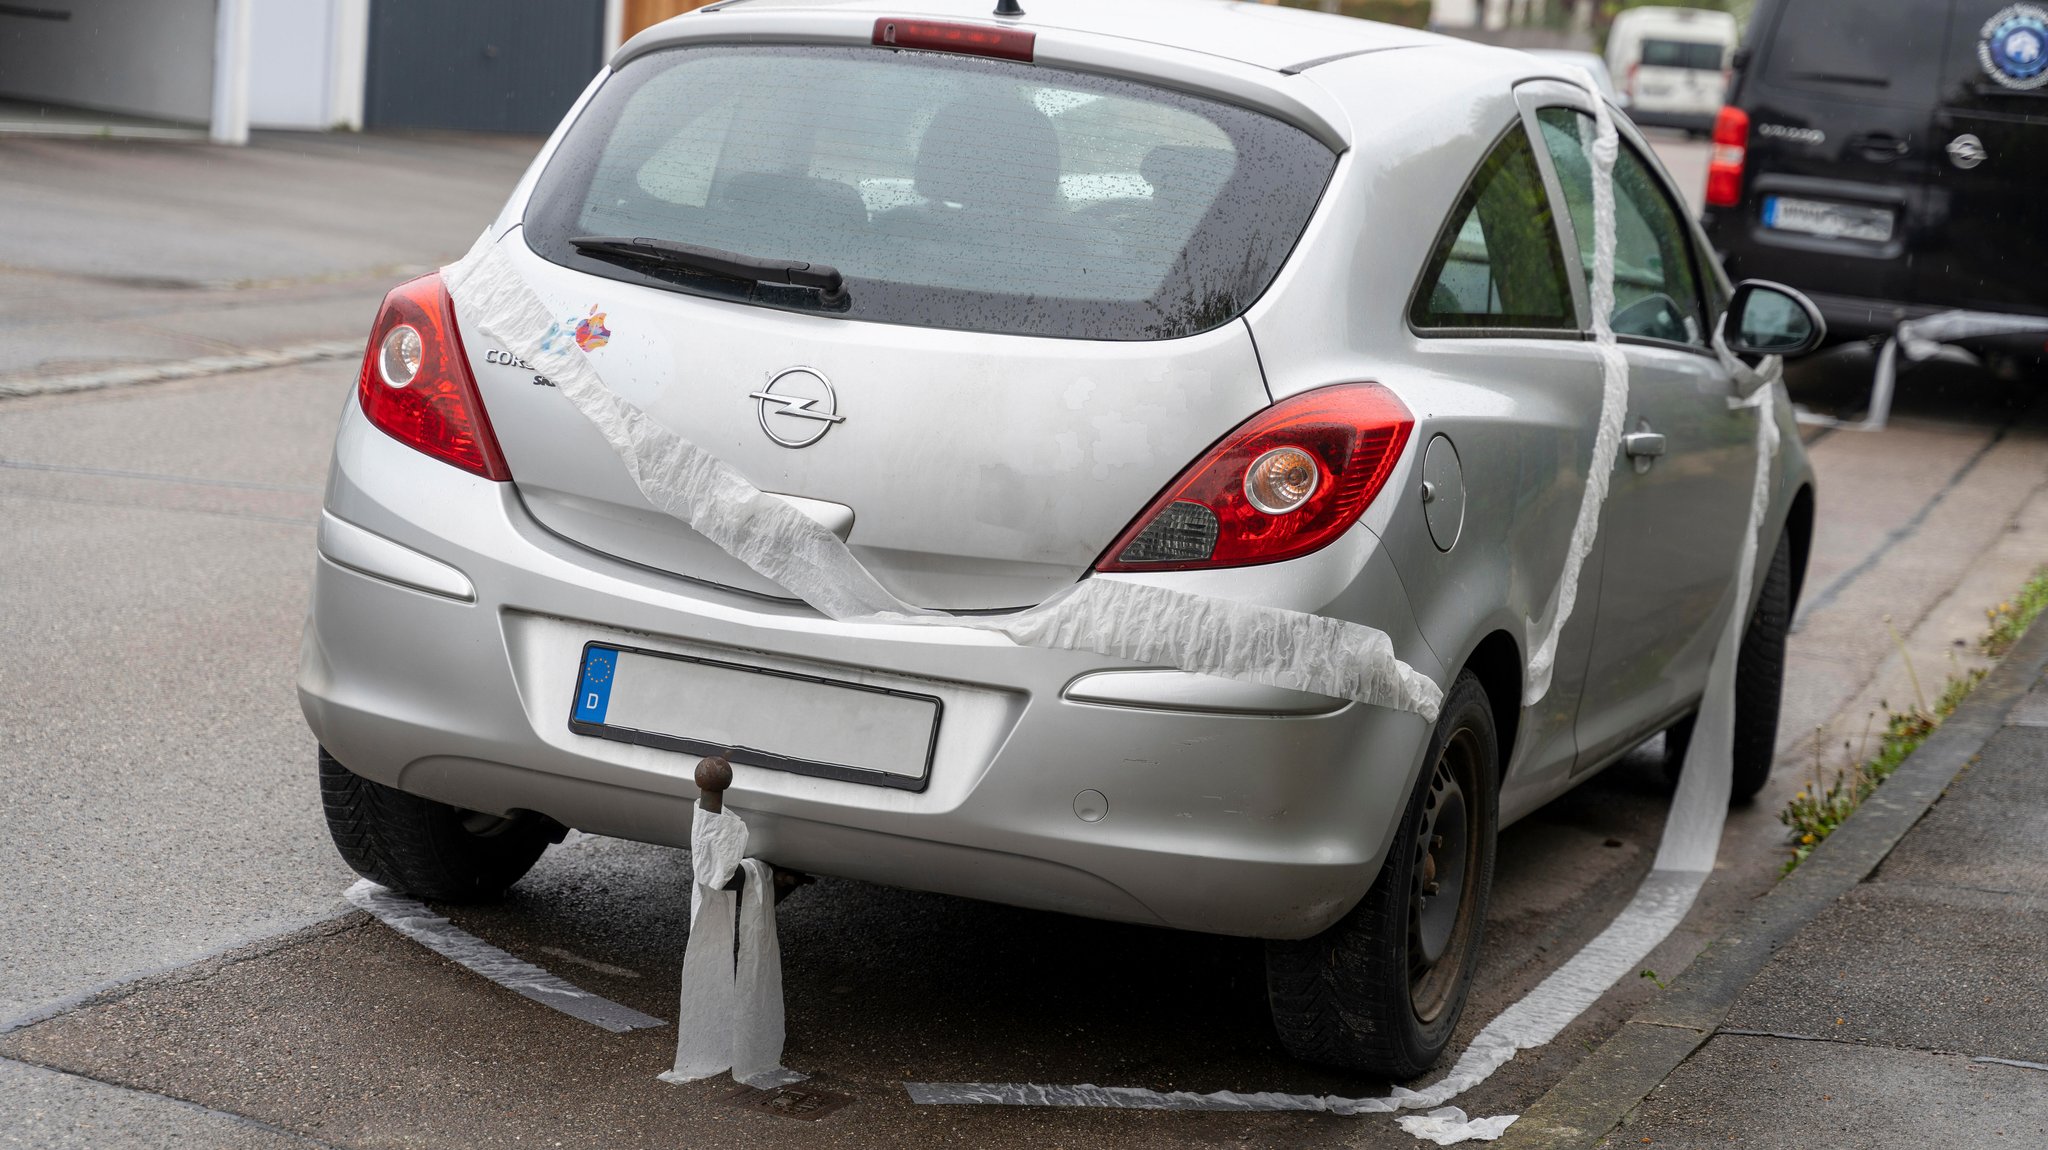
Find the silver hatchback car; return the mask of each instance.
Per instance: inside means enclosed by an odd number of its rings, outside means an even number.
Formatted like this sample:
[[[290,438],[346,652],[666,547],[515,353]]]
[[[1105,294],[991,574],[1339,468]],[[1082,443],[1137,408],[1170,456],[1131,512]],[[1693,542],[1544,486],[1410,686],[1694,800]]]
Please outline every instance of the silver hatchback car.
[[[1011,639],[991,630],[829,617],[648,500],[630,464],[523,350],[493,335],[440,275],[408,282],[387,297],[335,446],[299,684],[336,845],[362,875],[434,899],[490,898],[517,880],[565,829],[685,845],[699,757],[727,754],[755,853],[779,866],[1088,916],[1268,939],[1271,1000],[1281,1038],[1300,1056],[1408,1076],[1430,1065],[1449,1042],[1474,971],[1498,831],[1666,728],[1681,745],[1727,611],[1751,612],[1740,668],[1735,793],[1753,794],[1770,766],[1784,639],[1813,521],[1812,477],[1783,402],[1760,410],[1785,430],[1750,604],[1731,603],[1754,477],[1758,408],[1741,408],[1711,335],[1741,298],[1799,301],[1730,287],[1648,146],[1620,121],[1613,325],[1630,368],[1628,435],[1545,693],[1524,706],[1524,677],[1556,600],[1594,444],[1603,381],[1591,323],[1593,105],[1564,71],[1530,56],[1317,13],[1207,0],[1025,0],[1022,15],[963,0],[726,1],[634,37],[574,106],[483,238],[548,309],[544,347],[574,347],[617,394],[831,532],[891,596],[966,620],[1027,608],[1086,581],[1168,589],[1373,628],[1443,695],[1434,722],[1408,710]]]

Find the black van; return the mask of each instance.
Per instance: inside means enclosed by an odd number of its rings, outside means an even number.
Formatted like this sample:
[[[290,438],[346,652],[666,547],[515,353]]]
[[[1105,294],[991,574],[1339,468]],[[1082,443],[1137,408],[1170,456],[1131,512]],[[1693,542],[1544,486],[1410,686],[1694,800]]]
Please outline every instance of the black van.
[[[1890,333],[1901,320],[1956,309],[2005,315],[2048,316],[2048,2],[2007,4],[2004,0],[1760,0],[1735,61],[1728,102],[1716,122],[1703,222],[1733,279],[1765,278],[1798,287],[1821,308],[1833,338],[1852,339]],[[1990,348],[2039,363],[2043,335],[1994,340]]]

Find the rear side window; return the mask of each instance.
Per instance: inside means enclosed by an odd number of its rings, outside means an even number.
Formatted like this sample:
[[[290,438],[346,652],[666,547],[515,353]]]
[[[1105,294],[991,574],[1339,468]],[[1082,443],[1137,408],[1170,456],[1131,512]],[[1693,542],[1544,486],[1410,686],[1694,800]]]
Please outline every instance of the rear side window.
[[[1411,305],[1410,321],[1416,328],[1578,329],[1571,293],[1551,206],[1526,133],[1518,123],[1493,149],[1473,177],[1449,219]]]
[[[1846,100],[1917,104],[1933,103],[1940,57],[1941,14],[1947,6],[1894,0],[1786,0],[1764,51],[1767,58],[1765,75],[1770,83],[1832,95]]]
[[[568,242],[585,235],[645,237],[763,257],[830,265],[846,277],[849,301],[831,313],[857,319],[989,332],[1117,340],[1161,339],[1197,333],[1235,319],[1262,293],[1301,234],[1335,165],[1335,154],[1301,130],[1247,109],[1117,79],[1009,62],[877,48],[709,46],[666,50],[627,65],[604,86],[552,159],[527,210],[528,243],[552,262],[597,274],[793,310],[820,310],[817,293],[590,258]]]
[[[1615,301],[1610,323],[1617,335],[1641,337],[1700,347],[1707,346],[1705,312],[1685,222],[1675,204],[1632,145],[1622,142],[1614,171],[1615,205]],[[1539,123],[1570,213],[1586,280],[1593,281],[1594,240],[1592,165],[1588,152],[1596,130],[1591,116],[1567,108],[1552,107],[1539,110]]]
[[[1656,39],[1645,39],[1642,43],[1641,65],[1645,67],[1662,67],[1712,71],[1719,71],[1723,66],[1724,47],[1717,43]]]

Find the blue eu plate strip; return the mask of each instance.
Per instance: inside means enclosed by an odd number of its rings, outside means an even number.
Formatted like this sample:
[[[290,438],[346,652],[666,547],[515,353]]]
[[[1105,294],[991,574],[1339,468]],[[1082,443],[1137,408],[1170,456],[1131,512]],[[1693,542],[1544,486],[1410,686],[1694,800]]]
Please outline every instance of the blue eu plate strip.
[[[1762,218],[1765,226],[1771,228],[1777,227],[1777,219],[1779,203],[1779,196],[1770,196],[1765,198],[1763,206]]]
[[[594,646],[586,649],[574,718],[578,721],[601,724],[605,721],[611,690],[615,676],[618,654],[616,650]]]

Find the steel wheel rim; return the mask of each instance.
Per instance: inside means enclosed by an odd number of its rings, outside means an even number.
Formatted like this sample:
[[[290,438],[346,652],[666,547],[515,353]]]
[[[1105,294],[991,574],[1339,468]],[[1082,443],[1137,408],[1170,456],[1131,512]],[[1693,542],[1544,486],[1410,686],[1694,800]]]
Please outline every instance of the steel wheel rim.
[[[1432,1023],[1450,1007],[1461,979],[1473,932],[1474,874],[1477,869],[1480,839],[1478,795],[1480,763],[1478,737],[1469,727],[1461,727],[1450,736],[1437,760],[1416,821],[1415,850],[1410,887],[1408,932],[1411,1004],[1419,1021]]]

